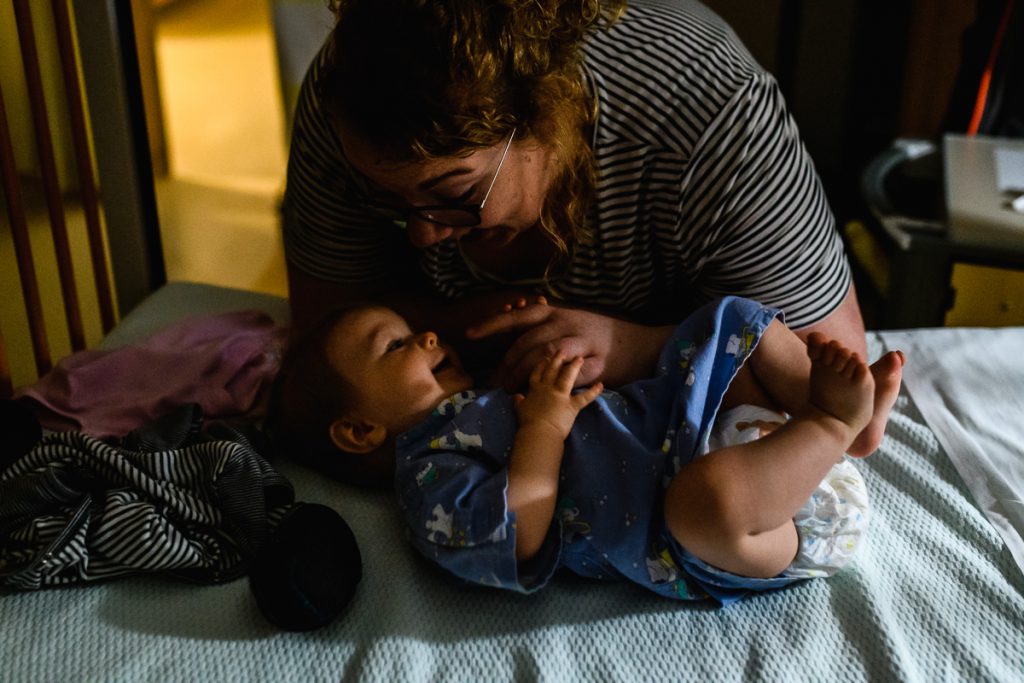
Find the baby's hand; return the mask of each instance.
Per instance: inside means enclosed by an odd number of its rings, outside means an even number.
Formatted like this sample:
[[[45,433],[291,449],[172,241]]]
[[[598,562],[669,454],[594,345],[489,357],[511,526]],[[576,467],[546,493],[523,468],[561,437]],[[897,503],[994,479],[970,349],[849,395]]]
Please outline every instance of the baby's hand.
[[[516,395],[516,409],[521,429],[528,426],[548,426],[553,428],[563,440],[568,436],[579,411],[594,400],[603,389],[603,384],[599,382],[573,395],[572,390],[584,361],[582,357],[577,357],[567,363],[564,354],[560,353],[541,362],[534,368],[529,380],[529,392],[525,397],[521,394]]]

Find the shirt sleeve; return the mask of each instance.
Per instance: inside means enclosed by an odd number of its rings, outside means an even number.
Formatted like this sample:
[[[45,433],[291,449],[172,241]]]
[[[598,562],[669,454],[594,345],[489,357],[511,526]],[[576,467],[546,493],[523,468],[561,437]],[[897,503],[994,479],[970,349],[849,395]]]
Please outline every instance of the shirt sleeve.
[[[466,430],[474,416],[450,423],[440,430],[416,439],[400,441],[396,468],[396,484],[400,508],[407,526],[410,543],[424,556],[464,582],[528,593],[543,586],[554,572],[558,561],[558,524],[554,522],[540,553],[528,563],[520,565],[515,558],[516,517],[507,507],[507,456],[511,443],[511,437],[500,430]]]
[[[769,73],[756,72],[734,93],[697,142],[684,186],[682,225],[696,226],[695,262],[700,274],[695,283],[709,299],[730,294],[751,298],[784,311],[789,325],[794,328],[809,326],[827,317],[844,299],[852,279],[842,243],[818,177],[776,83]]]
[[[286,256],[290,265],[311,276],[334,283],[387,288],[416,269],[407,238],[395,226],[375,215],[359,204],[358,197],[366,195],[366,181],[345,159],[337,132],[317,97],[317,83],[324,54],[322,50],[308,70],[300,90],[290,144],[286,188],[282,212],[283,238]]]

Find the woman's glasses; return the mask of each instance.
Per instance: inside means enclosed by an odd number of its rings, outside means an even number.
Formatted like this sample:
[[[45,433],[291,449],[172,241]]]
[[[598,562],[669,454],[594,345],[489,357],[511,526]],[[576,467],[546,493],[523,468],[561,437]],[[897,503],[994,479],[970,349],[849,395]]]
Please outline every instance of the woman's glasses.
[[[367,200],[368,205],[377,212],[382,214],[403,228],[410,217],[453,228],[474,227],[481,223],[481,213],[488,199],[505,160],[516,132],[514,128],[506,144],[496,169],[485,194],[479,203],[467,203],[400,207],[392,204]]]

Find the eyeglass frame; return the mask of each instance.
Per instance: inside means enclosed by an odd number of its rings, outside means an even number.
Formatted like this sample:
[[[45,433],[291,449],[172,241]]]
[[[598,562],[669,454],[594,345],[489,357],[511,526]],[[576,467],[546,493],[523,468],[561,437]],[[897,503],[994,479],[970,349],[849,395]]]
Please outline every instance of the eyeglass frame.
[[[479,226],[482,221],[481,213],[489,198],[517,131],[515,126],[502,152],[501,157],[485,194],[481,201],[477,203],[426,205],[402,207],[366,199],[369,206],[376,209],[401,214],[405,220],[393,219],[394,223],[404,230],[407,226],[408,217],[413,216],[436,225],[442,225],[455,228],[466,228]],[[454,224],[449,220],[439,220],[430,216],[428,212],[432,210],[437,211],[462,211],[473,218],[472,222]]]

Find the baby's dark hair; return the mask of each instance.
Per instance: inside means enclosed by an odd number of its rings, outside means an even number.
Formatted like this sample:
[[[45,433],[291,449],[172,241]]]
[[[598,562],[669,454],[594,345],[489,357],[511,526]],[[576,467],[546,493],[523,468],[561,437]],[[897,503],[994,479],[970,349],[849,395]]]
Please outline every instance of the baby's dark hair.
[[[382,447],[369,454],[354,454],[343,451],[330,438],[330,424],[355,406],[358,394],[355,387],[330,364],[326,348],[331,333],[349,315],[360,308],[352,307],[337,310],[328,315],[306,334],[293,340],[285,355],[272,389],[270,403],[264,426],[279,454],[341,481],[363,487],[377,488],[389,485],[393,474],[393,443],[389,438]]]

